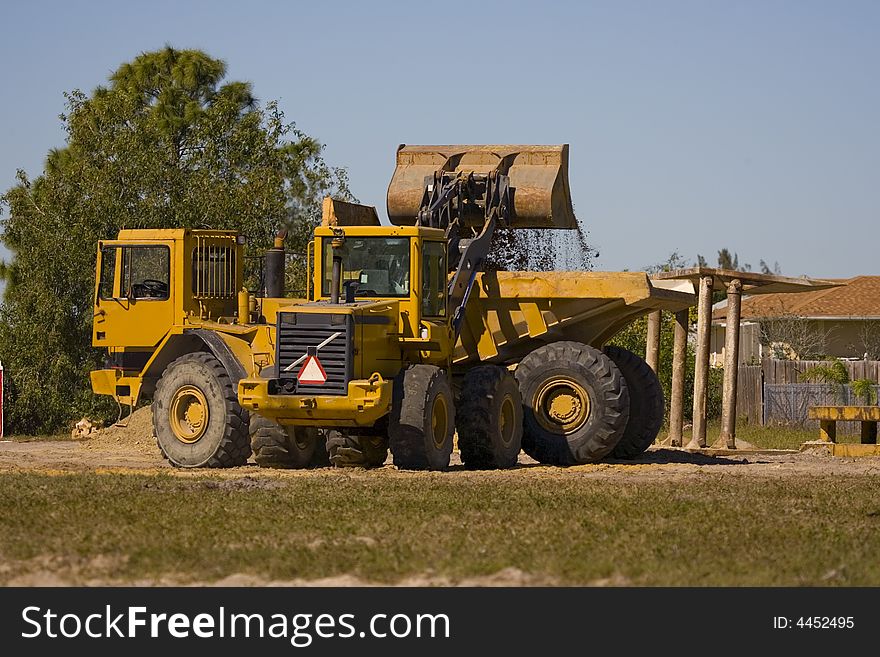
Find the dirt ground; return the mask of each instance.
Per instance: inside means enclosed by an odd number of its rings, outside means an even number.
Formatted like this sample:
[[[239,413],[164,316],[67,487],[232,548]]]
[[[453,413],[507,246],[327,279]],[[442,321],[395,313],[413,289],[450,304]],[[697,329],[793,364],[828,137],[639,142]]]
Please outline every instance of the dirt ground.
[[[636,461],[613,461],[563,468],[541,465],[523,453],[519,460],[519,467],[507,471],[477,472],[464,469],[457,452],[453,452],[449,477],[564,477],[623,478],[643,481],[698,477],[708,474],[742,477],[777,477],[811,475],[880,475],[880,457],[832,458],[820,448],[807,453],[778,450],[742,450],[741,454],[718,454],[709,449],[699,453],[654,446]],[[146,407],[136,411],[126,427],[111,426],[80,440],[0,441],[0,472],[25,471],[56,473],[73,472],[131,472],[140,474],[161,473],[183,476],[216,476],[220,478],[255,477],[264,478],[326,476],[328,469],[312,470],[280,470],[259,468],[252,461],[245,466],[221,470],[181,470],[171,467],[161,456],[152,435],[150,408]],[[421,473],[401,472],[392,466],[390,456],[384,467],[373,470],[338,470],[340,476],[387,477],[414,477]]]

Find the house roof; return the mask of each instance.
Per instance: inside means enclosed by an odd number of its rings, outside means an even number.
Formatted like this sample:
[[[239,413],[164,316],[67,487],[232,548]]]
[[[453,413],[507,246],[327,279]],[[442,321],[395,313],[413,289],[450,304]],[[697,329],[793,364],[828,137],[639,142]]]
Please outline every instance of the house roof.
[[[742,320],[765,317],[777,317],[791,315],[808,318],[824,319],[837,318],[875,318],[880,320],[880,276],[859,276],[849,279],[839,279],[840,286],[826,289],[797,293],[783,293],[758,296],[744,297],[742,303]],[[718,308],[713,313],[713,321],[724,321],[726,317],[726,308]]]

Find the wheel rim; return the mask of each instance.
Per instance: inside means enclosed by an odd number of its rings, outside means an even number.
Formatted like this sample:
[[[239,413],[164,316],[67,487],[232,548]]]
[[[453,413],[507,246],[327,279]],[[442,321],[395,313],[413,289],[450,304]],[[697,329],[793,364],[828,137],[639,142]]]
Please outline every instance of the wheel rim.
[[[499,430],[502,443],[506,448],[512,443],[515,432],[515,424],[516,414],[513,399],[509,396],[505,396],[502,402],[499,417]]]
[[[566,434],[577,430],[585,424],[590,414],[590,399],[587,390],[577,382],[567,377],[557,377],[543,383],[536,392],[533,406],[537,421],[546,429],[554,433]]]
[[[195,386],[188,385],[180,388],[174,393],[169,411],[170,424],[175,437],[181,442],[188,444],[195,443],[203,437],[208,425],[210,417],[208,404],[204,393]]]
[[[446,441],[448,430],[448,407],[445,399],[443,395],[438,395],[434,400],[431,416],[431,424],[432,438],[435,448],[441,449]]]

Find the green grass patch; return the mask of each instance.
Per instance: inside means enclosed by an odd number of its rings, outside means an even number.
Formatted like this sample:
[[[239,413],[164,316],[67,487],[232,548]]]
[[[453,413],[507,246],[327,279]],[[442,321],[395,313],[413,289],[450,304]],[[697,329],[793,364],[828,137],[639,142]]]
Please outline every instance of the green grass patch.
[[[389,470],[359,477],[332,471],[302,477],[221,479],[109,474],[45,475],[22,473],[0,475],[0,553],[6,565],[0,569],[0,580],[7,581],[17,573],[9,565],[85,563],[80,574],[116,580],[169,577],[179,581],[212,581],[236,572],[272,579],[317,578],[350,573],[370,581],[393,583],[411,574],[456,578],[493,574],[509,566],[562,584],[579,585],[608,577],[638,585],[880,585],[880,504],[875,476],[774,478],[710,475],[664,482],[587,477],[577,473],[543,478],[525,470],[483,475],[459,473],[408,475]]]
[[[766,449],[799,449],[804,442],[818,440],[818,429],[796,427],[751,425],[744,422],[737,422],[736,433],[737,439],[746,441],[759,448]],[[719,438],[721,429],[720,422],[716,420],[708,422],[707,433],[707,441],[710,446]],[[841,443],[860,443],[860,437],[857,432],[847,435],[839,434],[837,440]],[[693,431],[689,428],[682,433],[685,445],[690,439]],[[660,432],[660,438],[665,437],[668,428]]]

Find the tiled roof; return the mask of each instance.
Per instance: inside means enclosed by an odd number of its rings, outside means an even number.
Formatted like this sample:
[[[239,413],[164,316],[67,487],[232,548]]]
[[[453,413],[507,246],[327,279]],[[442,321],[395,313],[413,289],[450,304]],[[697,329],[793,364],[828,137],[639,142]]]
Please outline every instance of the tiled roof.
[[[880,319],[880,276],[860,276],[849,279],[839,279],[843,286],[816,291],[797,293],[757,295],[742,299],[742,319],[750,319],[791,315],[814,318],[831,317],[868,317]],[[713,312],[713,320],[724,320],[726,316],[726,308],[722,307]]]

